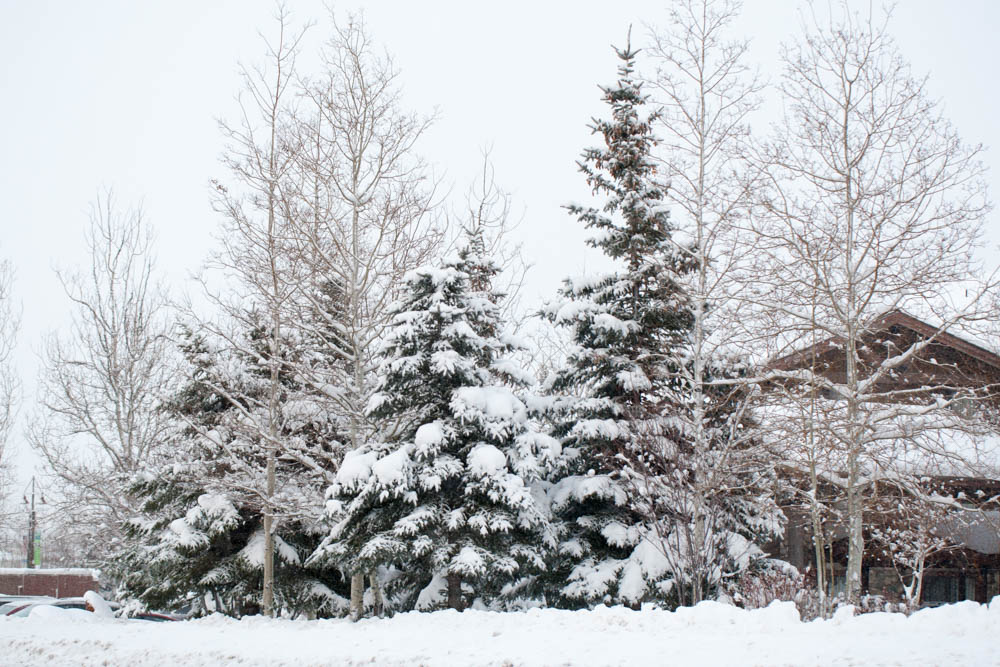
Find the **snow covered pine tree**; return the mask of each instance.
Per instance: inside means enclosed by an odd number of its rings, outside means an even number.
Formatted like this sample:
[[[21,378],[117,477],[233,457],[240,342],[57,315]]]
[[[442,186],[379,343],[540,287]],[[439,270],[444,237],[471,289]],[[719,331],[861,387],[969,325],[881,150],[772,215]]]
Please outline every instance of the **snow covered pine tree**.
[[[634,74],[636,51],[629,45],[615,52],[620,60],[617,85],[602,88],[613,119],[595,119],[591,129],[605,140],[605,147],[587,149],[579,165],[593,191],[606,197],[603,208],[569,205],[570,212],[596,234],[587,242],[624,267],[609,274],[567,280],[561,291],[562,300],[542,312],[558,325],[570,328],[575,344],[565,366],[549,381],[556,435],[564,446],[560,475],[549,495],[562,532],[558,555],[550,570],[551,603],[575,607],[607,602],[637,605],[646,600],[670,600],[671,574],[641,500],[631,497],[647,464],[647,452],[671,436],[665,424],[667,385],[677,380],[669,365],[670,350],[682,343],[693,317],[675,277],[691,268],[672,244],[663,188],[654,181],[655,168],[650,153],[655,143],[650,124],[654,116],[641,115],[646,98]]]
[[[264,482],[260,474],[266,453],[252,424],[266,407],[268,373],[268,335],[263,326],[247,334],[247,344],[229,352],[210,346],[202,335],[184,330],[181,348],[188,362],[187,381],[165,406],[175,425],[170,441],[172,455],[165,463],[138,476],[129,491],[142,501],[144,517],[128,525],[133,547],[121,555],[117,563],[122,579],[122,594],[139,607],[169,609],[192,603],[196,614],[216,611],[237,617],[262,612]],[[331,447],[337,447],[339,425],[314,394],[283,372],[280,435],[289,445],[276,462],[276,555],[275,608],[286,613],[327,616],[346,611],[346,599],[333,590],[346,591],[344,578],[334,568],[303,568],[303,562],[323,538],[316,524],[324,476],[321,466],[332,459]],[[257,355],[247,359],[242,349],[254,349]]]
[[[380,566],[391,568],[386,589],[387,602],[396,609],[465,608],[470,596],[489,603],[509,594],[519,581],[543,568],[547,549],[553,546],[543,505],[536,501],[530,484],[542,477],[547,460],[558,452],[556,441],[535,429],[518,391],[532,381],[507,355],[517,348],[516,342],[502,334],[498,303],[502,297],[490,287],[497,268],[484,256],[481,230],[469,231],[465,247],[441,268],[424,267],[408,274],[406,292],[395,308],[394,323],[383,350],[378,390],[370,405],[372,418],[406,422],[399,441],[369,444],[347,455],[329,492],[329,512],[335,526],[312,560],[335,562],[348,571],[369,572]]]

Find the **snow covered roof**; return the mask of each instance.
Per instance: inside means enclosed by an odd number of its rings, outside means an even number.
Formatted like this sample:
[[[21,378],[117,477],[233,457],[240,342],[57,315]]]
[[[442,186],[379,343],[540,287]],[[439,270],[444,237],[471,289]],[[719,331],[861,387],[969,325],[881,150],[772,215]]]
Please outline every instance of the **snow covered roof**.
[[[16,576],[31,575],[60,576],[72,576],[91,577],[98,580],[100,574],[99,570],[88,568],[0,568],[0,576],[8,576],[12,575]]]
[[[934,337],[934,342],[954,349],[1000,370],[1000,356],[982,344],[970,341],[967,336],[960,336],[950,333],[943,326],[930,324],[898,309],[894,309],[878,315],[868,324],[867,329],[869,333],[888,330],[893,326],[906,328],[926,338]],[[831,350],[840,348],[843,340],[838,336],[831,336],[815,344],[771,360],[766,365],[771,368],[788,369],[797,367],[812,355],[819,356]]]
[[[994,367],[1000,368],[1000,356],[977,342],[973,342],[966,336],[961,337],[942,329],[942,325],[934,326],[900,310],[893,310],[877,318],[878,326],[872,326],[876,329],[881,328],[886,329],[893,325],[907,328],[926,337],[935,337],[936,342],[953,348]]]
[[[977,552],[990,555],[1000,554],[1000,511],[983,511],[979,512],[967,512],[946,522],[938,532],[946,534],[961,545]]]
[[[947,409],[920,413],[920,409],[908,410],[906,405],[875,404],[867,407],[858,418],[864,427],[863,464],[868,473],[881,477],[912,474],[932,476],[990,480],[1000,480],[1000,434],[989,424],[967,423]],[[846,460],[840,435],[850,427],[845,401],[818,400],[812,413],[808,407],[780,394],[771,394],[755,413],[771,446],[789,468],[806,470],[812,463],[833,482],[846,473]]]

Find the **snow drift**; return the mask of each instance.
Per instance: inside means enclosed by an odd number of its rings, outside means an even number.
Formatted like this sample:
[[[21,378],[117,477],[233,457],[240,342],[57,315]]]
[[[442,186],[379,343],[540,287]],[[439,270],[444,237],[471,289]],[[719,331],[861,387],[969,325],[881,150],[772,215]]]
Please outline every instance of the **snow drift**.
[[[253,617],[236,620],[220,616],[179,623],[151,623],[94,618],[87,623],[70,614],[0,620],[0,637],[6,665],[125,665],[137,667],[233,665],[250,666],[358,665],[362,664],[458,666],[485,665],[650,665],[654,664],[743,665],[881,665],[949,664],[1000,665],[1000,596],[987,606],[969,602],[920,611],[910,616],[881,613],[854,616],[844,608],[831,620],[802,623],[793,604],[785,602],[751,612],[711,601],[673,612],[648,609],[638,612],[619,607],[574,612],[548,609],[503,613],[479,611],[400,614],[390,619],[297,621]]]

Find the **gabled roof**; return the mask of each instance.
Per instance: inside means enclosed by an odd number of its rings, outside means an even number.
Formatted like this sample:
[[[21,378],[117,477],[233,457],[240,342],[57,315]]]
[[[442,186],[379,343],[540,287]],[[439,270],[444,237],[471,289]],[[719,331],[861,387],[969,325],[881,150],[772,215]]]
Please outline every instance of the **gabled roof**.
[[[1000,356],[985,348],[921,320],[901,310],[895,309],[877,316],[867,328],[868,332],[886,331],[895,326],[910,330],[925,338],[933,338],[935,343],[949,347],[1000,370]],[[832,336],[815,344],[775,359],[768,363],[768,367],[785,370],[798,367],[811,356],[819,357],[832,350],[840,348],[843,343],[843,337]]]
[[[907,328],[925,337],[933,337],[936,343],[947,346],[992,366],[1000,369],[1000,355],[960,337],[924,322],[900,310],[893,310],[879,317],[882,328],[886,329],[890,326],[894,325]]]

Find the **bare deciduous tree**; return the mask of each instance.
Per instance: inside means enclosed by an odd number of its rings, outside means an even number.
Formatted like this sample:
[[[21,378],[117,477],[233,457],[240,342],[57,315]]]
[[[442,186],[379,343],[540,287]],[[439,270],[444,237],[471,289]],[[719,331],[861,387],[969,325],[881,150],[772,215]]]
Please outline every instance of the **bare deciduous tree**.
[[[880,494],[873,509],[877,519],[870,532],[873,545],[893,567],[899,582],[907,612],[917,611],[921,603],[924,574],[929,561],[934,557],[957,548],[960,544],[947,536],[946,532],[957,533],[971,512],[965,511],[949,496],[943,495],[926,482],[918,487],[911,485],[903,489],[896,489],[894,493]]]
[[[321,338],[325,352],[343,360],[340,377],[306,377],[316,386],[323,389],[334,410],[349,422],[350,448],[356,449],[380,432],[380,438],[391,437],[395,425],[370,422],[365,411],[371,395],[375,350],[390,321],[390,308],[407,272],[423,264],[440,245],[442,235],[432,215],[434,183],[426,166],[413,149],[431,121],[401,109],[396,70],[390,58],[378,55],[361,19],[350,16],[344,24],[333,20],[333,34],[323,50],[321,75],[302,84],[306,100],[295,121],[294,198],[289,198],[289,218],[295,220],[301,255],[309,266],[314,289],[302,293],[305,306],[320,315],[321,328],[310,333]],[[353,572],[352,577],[352,614],[359,617],[363,573]],[[339,293],[339,302],[333,312],[310,296],[321,294],[325,285]]]
[[[342,25],[333,20],[333,35],[322,52],[320,75],[309,80],[295,70],[304,31],[291,31],[289,11],[279,5],[277,40],[267,44],[267,66],[243,69],[244,89],[238,123],[221,125],[229,142],[224,160],[232,175],[233,184],[216,183],[217,207],[224,217],[221,245],[210,264],[232,283],[230,291],[205,290],[225,321],[213,323],[200,318],[198,328],[224,346],[269,368],[270,376],[266,402],[258,393],[235,396],[222,382],[210,385],[240,413],[247,441],[264,443],[268,467],[259,475],[243,469],[239,492],[256,497],[263,515],[263,613],[273,615],[273,570],[275,522],[292,515],[302,518],[302,507],[292,507],[274,470],[278,460],[295,460],[321,481],[331,482],[344,450],[337,442],[322,450],[307,451],[300,439],[283,436],[289,432],[283,383],[290,378],[311,389],[310,401],[325,401],[324,412],[343,419],[350,434],[349,447],[358,447],[377,431],[391,432],[393,425],[369,423],[366,413],[374,353],[388,320],[389,307],[406,272],[425,262],[442,238],[431,215],[433,184],[425,166],[412,150],[430,121],[401,111],[395,71],[389,58],[379,58],[362,22],[352,18]],[[262,329],[268,342],[266,356],[245,333]],[[355,597],[361,593],[360,573],[355,573]]]
[[[4,515],[6,494],[10,480],[10,459],[9,438],[16,414],[21,384],[13,363],[13,356],[20,320],[19,313],[13,302],[13,290],[14,274],[12,264],[4,259],[0,264],[0,518]]]
[[[72,306],[72,321],[67,334],[51,334],[44,347],[38,394],[39,413],[27,426],[27,440],[44,458],[62,491],[62,513],[76,529],[103,535],[92,542],[99,551],[112,548],[124,522],[135,513],[124,490],[126,479],[159,456],[158,447],[163,443],[165,424],[158,407],[160,396],[171,380],[171,354],[167,339],[166,296],[155,277],[151,233],[139,209],[121,211],[110,191],[94,203],[85,243],[91,257],[91,267],[78,273],[58,273]]]
[[[470,183],[465,195],[464,210],[456,213],[447,228],[453,238],[448,246],[453,247],[467,235],[470,229],[478,232],[484,243],[483,253],[495,262],[499,270],[494,282],[494,288],[505,296],[502,313],[503,319],[518,329],[523,323],[524,315],[521,311],[521,293],[530,266],[524,257],[522,244],[512,240],[522,221],[512,218],[512,196],[497,183],[491,157],[491,149],[487,148],[482,150],[482,166]]]
[[[748,116],[756,109],[762,85],[746,63],[747,43],[728,37],[741,9],[736,0],[683,0],[672,4],[666,28],[649,30],[653,45],[647,53],[656,70],[650,81],[657,110],[654,128],[659,141],[656,151],[659,175],[670,184],[666,191],[677,250],[692,269],[679,278],[691,309],[692,323],[684,344],[670,363],[677,377],[670,415],[689,447],[679,460],[668,464],[669,453],[650,463],[651,469],[670,470],[661,488],[650,492],[649,508],[657,508],[669,525],[658,531],[661,547],[671,565],[682,601],[696,604],[726,576],[736,575],[727,564],[747,560],[735,545],[732,534],[742,522],[724,500],[744,496],[757,528],[777,529],[777,509],[769,495],[768,472],[746,406],[756,392],[741,380],[746,363],[740,359],[733,323],[741,316],[740,288],[748,255],[753,251],[752,239],[738,233],[751,205],[748,171],[743,157],[749,133]],[[767,529],[757,536],[766,541]]]
[[[842,370],[812,369],[805,363],[775,374],[806,389],[799,394],[808,401],[817,390],[837,402],[823,426],[827,442],[838,453],[837,470],[844,472],[848,540],[847,597],[855,600],[859,594],[864,543],[862,528],[865,495],[875,477],[919,453],[922,458],[954,461],[961,456],[948,449],[947,430],[960,424],[943,409],[959,389],[952,384],[954,364],[929,358],[923,352],[944,334],[975,331],[995,320],[994,295],[998,281],[975,261],[988,206],[976,147],[966,146],[926,93],[926,79],[914,77],[886,31],[886,23],[852,13],[843,3],[830,7],[830,24],[809,13],[803,38],[783,49],[784,75],[780,84],[787,115],[759,157],[766,183],[753,229],[762,259],[754,297],[774,319],[772,340],[800,348],[815,335],[839,351]],[[934,330],[910,340],[896,335],[869,347],[883,326],[882,316],[900,308],[932,322]],[[900,371],[921,358],[930,376],[919,387],[898,381]]]
[[[282,390],[283,359],[287,356],[285,336],[292,301],[296,298],[304,275],[296,252],[283,189],[294,159],[294,152],[284,144],[290,105],[295,101],[296,61],[305,29],[293,31],[288,9],[279,4],[276,15],[278,33],[275,41],[266,41],[266,64],[242,68],[243,91],[239,98],[241,113],[236,123],[219,122],[228,144],[223,159],[235,183],[229,187],[216,180],[216,208],[223,216],[221,247],[209,263],[237,284],[233,293],[223,296],[206,287],[206,293],[228,320],[221,324],[202,321],[200,326],[252,358],[260,354],[240,335],[264,325],[268,358],[262,361],[269,373],[265,402],[257,397],[229,395],[221,385],[217,388],[233,406],[245,412],[245,425],[266,447],[266,468],[254,490],[260,499],[263,512],[263,577],[262,610],[265,615],[274,615],[274,555],[276,472],[277,457],[286,449],[281,437],[282,426],[279,402]]]

